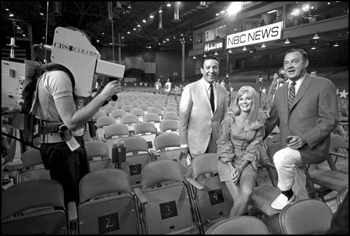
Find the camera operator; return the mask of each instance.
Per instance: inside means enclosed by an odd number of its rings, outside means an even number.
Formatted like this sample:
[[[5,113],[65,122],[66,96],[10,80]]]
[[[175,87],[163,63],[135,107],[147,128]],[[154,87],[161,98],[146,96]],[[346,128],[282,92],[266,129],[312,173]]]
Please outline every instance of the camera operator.
[[[79,182],[83,176],[89,172],[89,163],[84,145],[83,135],[85,125],[106,101],[121,91],[120,80],[114,80],[110,82],[86,105],[78,109],[76,97],[74,93],[74,85],[67,72],[59,70],[53,70],[47,71],[38,79],[34,102],[33,101],[32,112],[39,120],[41,139],[41,154],[45,168],[49,170],[51,179],[58,181],[63,186],[66,208],[69,201],[75,201],[78,205],[79,201]]]

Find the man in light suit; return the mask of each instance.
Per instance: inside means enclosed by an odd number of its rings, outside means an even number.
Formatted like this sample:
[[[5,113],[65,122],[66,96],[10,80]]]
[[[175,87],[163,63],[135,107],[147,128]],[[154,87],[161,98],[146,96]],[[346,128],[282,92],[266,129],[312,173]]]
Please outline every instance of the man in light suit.
[[[284,69],[289,81],[277,90],[267,119],[265,123],[265,139],[277,124],[280,130],[280,144],[281,149],[274,154],[273,158],[278,175],[278,187],[282,193],[272,202],[271,207],[277,210],[280,210],[295,199],[295,193],[292,189],[295,177],[298,173],[296,166],[304,164],[316,164],[324,161],[329,149],[330,143],[330,134],[338,124],[339,118],[335,85],[328,79],[309,75],[306,71],[309,62],[307,53],[301,49],[291,49],[285,53],[284,62]],[[295,180],[303,183],[298,187],[302,188],[301,192],[307,193],[305,175],[300,175],[301,180]],[[290,99],[291,88],[294,81],[295,83],[295,95],[294,99]]]
[[[227,110],[228,102],[228,94],[225,88],[216,83],[214,83],[219,73],[219,59],[213,55],[209,55],[203,59],[201,70],[203,75],[201,79],[185,86],[181,97],[179,111],[179,131],[181,148],[183,153],[190,153],[192,158],[204,153],[216,153],[216,142],[218,135],[221,122]],[[213,109],[211,105],[210,98],[211,91],[210,85],[213,84]]]

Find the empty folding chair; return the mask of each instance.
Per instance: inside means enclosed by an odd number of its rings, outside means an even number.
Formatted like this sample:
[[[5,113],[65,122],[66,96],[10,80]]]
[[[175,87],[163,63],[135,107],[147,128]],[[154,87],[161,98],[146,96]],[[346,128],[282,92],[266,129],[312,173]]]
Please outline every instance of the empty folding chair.
[[[188,170],[188,166],[186,158],[181,152],[180,141],[179,135],[174,133],[161,133],[155,137],[154,144],[154,150],[150,150],[151,156],[152,156],[152,160],[172,160],[178,162],[180,166],[181,171],[184,176],[187,175]]]
[[[162,133],[166,132],[170,132],[174,133],[179,134],[179,122],[176,120],[162,120],[160,124],[160,130]]]
[[[283,208],[279,216],[279,224],[283,235],[284,234],[325,234],[330,228],[333,215],[331,210],[327,204],[321,201],[314,199],[304,199],[292,203]]]
[[[149,106],[146,104],[142,104],[138,106],[138,108],[143,110],[145,114],[146,113],[147,113],[149,109]]]
[[[116,124],[116,120],[112,117],[106,116],[108,117],[101,117],[96,120],[96,126],[97,128],[96,133],[97,137],[99,140],[103,140],[105,132],[105,128],[110,125],[112,124]]]
[[[40,150],[35,148],[30,148],[23,153],[21,158],[22,160],[22,169],[21,169],[16,173],[15,182],[16,183],[37,179],[51,179],[49,171],[45,169],[40,152]]]
[[[138,102],[134,101],[129,104],[131,105],[135,108],[139,106],[141,104]]]
[[[148,163],[142,171],[141,188],[135,188],[134,190],[137,197],[137,202],[140,209],[139,211],[143,220],[142,222],[144,231],[143,234],[165,234],[169,233],[174,234],[204,234],[203,229],[199,221],[198,210],[193,202],[189,187],[184,180],[178,163],[170,160],[162,160]]]
[[[331,164],[333,163],[332,157],[328,154],[325,154],[326,161],[322,162],[329,164],[324,166],[326,167],[323,169],[316,169],[311,172],[310,169],[310,164],[305,165],[305,172],[307,183],[307,188],[310,196],[323,201],[326,202],[334,198],[325,199],[325,196],[329,193],[333,191],[338,192],[345,186],[349,184],[349,177],[347,173],[341,172],[333,168]]]
[[[153,106],[154,104],[154,102],[152,101],[148,101],[150,100],[146,101],[143,103],[149,106],[149,108]]]
[[[135,125],[139,123],[139,118],[135,115],[131,114],[127,114],[121,118],[120,122],[123,124],[127,125],[127,126],[129,130],[130,135],[134,134],[134,129]]]
[[[152,106],[158,108],[162,111],[166,110],[165,109],[165,108],[164,104],[160,103],[156,103]]]
[[[96,122],[96,120],[100,117],[106,117],[107,115],[103,110],[102,111],[98,111],[92,118],[92,120]]]
[[[143,117],[145,113],[142,109],[138,108],[133,108],[130,112],[130,114],[136,115],[139,119],[139,122],[143,122]]]
[[[331,135],[331,142],[329,150],[329,154],[331,157],[332,162],[329,163],[334,171],[335,170],[346,173],[348,173],[348,170],[349,166],[347,165],[343,165],[339,161],[337,164],[338,159],[340,158],[344,159],[348,159],[349,154],[348,151],[349,144],[346,142],[344,137],[340,135],[332,134]]]
[[[13,234],[15,235],[28,234],[34,235],[45,234],[71,234],[75,232],[76,228],[77,215],[75,202],[69,203],[67,210],[64,205],[64,194],[62,186],[57,181],[46,179],[37,179],[16,184],[4,191],[2,191],[2,200],[1,213],[2,218],[1,233],[3,235]]]
[[[224,182],[220,182],[219,176],[213,174],[218,173],[217,164],[218,159],[217,154],[213,153],[206,153],[196,157],[192,162],[192,177],[186,179],[192,186],[193,195],[197,196],[196,199],[200,212],[201,222],[205,230],[216,222],[223,219],[228,217],[231,209],[233,205],[233,200]],[[211,177],[201,178],[203,175],[210,173],[213,175]]]
[[[130,183],[132,188],[137,187],[135,186],[140,186],[141,182],[141,172],[144,166],[152,160],[148,151],[148,146],[146,141],[143,137],[133,136],[132,137],[122,138],[117,144],[112,147],[112,158],[116,160],[117,164],[117,168],[125,170],[130,176]],[[121,146],[125,148],[123,153],[119,152]],[[117,155],[117,157],[113,156],[113,155]]]
[[[123,109],[126,113],[130,113],[130,112],[134,107],[131,105],[125,105],[120,109]]]
[[[79,230],[79,234],[140,234],[140,226],[136,204],[130,187],[129,176],[125,171],[118,169],[105,169],[89,173],[83,177],[79,184],[79,191],[80,203],[78,207]]]
[[[255,217],[251,216],[240,216],[231,218],[225,219],[223,219],[213,225],[207,230],[205,234],[223,234],[230,235],[235,234],[239,235],[246,234],[269,234],[269,232],[266,224],[261,220]]]
[[[120,123],[121,118],[127,114],[123,109],[115,109],[117,110],[113,110],[109,115],[109,116],[114,118],[116,121],[116,123]]]
[[[113,105],[116,107],[119,109],[120,109],[125,105],[126,105],[124,102],[118,101]]]
[[[92,140],[90,141],[86,141],[84,145],[86,150],[89,161],[90,168],[90,172],[93,172],[102,169],[110,168],[114,168],[109,150],[108,145],[105,143],[99,140]]]
[[[108,106],[110,107],[107,107],[103,110],[107,115],[111,115],[109,114],[114,110],[119,109],[117,107],[113,106]]]
[[[178,111],[176,107],[170,107],[172,106],[165,108],[165,111],[163,112],[174,112],[178,114]]]
[[[128,137],[130,136],[128,127],[126,125],[119,123],[121,124],[116,124],[106,127],[106,130],[104,138],[104,142],[107,144],[109,152],[109,156],[112,157],[112,152],[113,144],[116,143],[123,138]]]
[[[153,113],[149,110],[147,114],[144,115],[144,117],[143,121],[145,122],[149,122],[154,123],[155,126],[157,130],[157,132],[160,132],[160,121],[161,121],[160,117],[157,113]]]
[[[173,108],[177,109],[178,107],[177,103],[175,102],[168,102],[167,104],[167,108],[173,107]]]
[[[154,140],[156,136],[158,133],[154,123],[148,122],[141,122],[143,123],[138,123],[135,127],[134,134],[135,136],[139,136],[143,138],[147,141],[148,147],[150,149],[154,149]]]
[[[150,107],[149,111],[147,112],[150,113],[155,113],[159,115],[160,119],[162,119],[163,113],[164,112],[160,109],[156,107]]]
[[[165,112],[163,115],[163,120],[174,120],[178,121],[179,119],[179,117],[176,112]]]

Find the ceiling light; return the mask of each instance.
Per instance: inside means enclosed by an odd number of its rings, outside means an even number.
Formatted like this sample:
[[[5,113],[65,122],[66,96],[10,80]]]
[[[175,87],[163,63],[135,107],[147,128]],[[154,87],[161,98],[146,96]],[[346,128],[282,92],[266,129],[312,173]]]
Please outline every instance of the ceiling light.
[[[218,56],[217,50],[214,54],[216,56]]]
[[[319,39],[319,37],[317,33],[313,36],[314,41],[315,40]]]
[[[261,46],[261,48],[266,48],[266,45],[263,43]]]
[[[339,44],[336,42],[334,45],[334,47],[339,47]]]
[[[196,58],[195,54],[193,57],[194,61]]]
[[[130,3],[128,3],[127,8],[130,9],[132,8]]]
[[[146,23],[146,20],[145,19],[141,20],[145,23]]]
[[[195,8],[200,9],[204,9],[208,8],[208,6],[205,1],[200,1],[200,5],[199,5]]]
[[[268,11],[267,14],[271,14],[275,12],[277,12],[276,8],[275,10]]]
[[[288,37],[284,43],[285,44],[290,44],[290,40],[289,42]]]
[[[305,12],[308,12],[310,9],[310,5],[309,4],[305,4],[302,6],[302,10]]]
[[[247,51],[247,48],[245,47],[244,46],[243,51]]]
[[[228,52],[229,53],[230,53],[231,55],[232,51],[230,48]]]
[[[174,11],[174,17],[173,22],[179,22],[182,20],[180,19],[179,18],[179,3],[181,2],[177,2],[176,4],[175,2]]]
[[[205,53],[203,56],[204,58],[207,57]]]
[[[313,50],[317,49],[316,48],[316,46],[314,46],[310,49]]]
[[[150,14],[150,18],[154,19],[152,18],[154,18],[153,14]]]
[[[171,3],[169,1],[166,6],[169,7],[171,7]]]

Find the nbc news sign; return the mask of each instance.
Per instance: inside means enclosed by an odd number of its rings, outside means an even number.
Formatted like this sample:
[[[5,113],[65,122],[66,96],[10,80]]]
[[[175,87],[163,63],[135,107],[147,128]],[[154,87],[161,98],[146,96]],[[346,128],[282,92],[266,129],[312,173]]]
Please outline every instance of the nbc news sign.
[[[283,21],[279,22],[260,27],[245,31],[233,34],[227,36],[226,43],[226,49],[233,48],[250,45],[253,44],[261,43],[274,40],[281,39],[282,28],[283,26]]]

